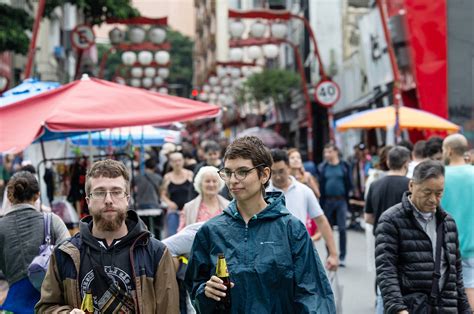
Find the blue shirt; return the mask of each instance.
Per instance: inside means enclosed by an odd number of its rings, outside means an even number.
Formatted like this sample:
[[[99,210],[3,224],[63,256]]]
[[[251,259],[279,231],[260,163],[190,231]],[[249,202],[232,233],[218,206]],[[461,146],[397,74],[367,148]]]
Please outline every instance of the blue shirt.
[[[323,175],[325,179],[324,190],[324,195],[329,197],[344,196],[346,195],[345,186],[344,176],[344,172],[341,163],[337,164],[339,165],[334,165],[328,164],[324,171]]]
[[[456,223],[458,230],[460,245],[461,259],[474,258],[474,171],[474,166],[468,165],[460,166],[445,166],[445,188],[441,203],[442,208],[452,216]]]

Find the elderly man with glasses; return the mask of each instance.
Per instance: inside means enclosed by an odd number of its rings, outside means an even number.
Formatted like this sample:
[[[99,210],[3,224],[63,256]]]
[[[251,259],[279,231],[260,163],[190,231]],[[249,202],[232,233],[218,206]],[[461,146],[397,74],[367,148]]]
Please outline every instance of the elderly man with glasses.
[[[35,309],[39,313],[65,312],[72,313],[85,313],[80,310],[82,300],[88,292],[92,294],[95,313],[179,313],[178,287],[172,258],[164,244],[153,238],[143,222],[134,211],[128,211],[130,187],[130,177],[123,163],[112,160],[103,160],[93,164],[86,177],[86,199],[91,215],[81,220],[79,233],[58,246],[51,257],[49,268],[42,286],[41,298]]]

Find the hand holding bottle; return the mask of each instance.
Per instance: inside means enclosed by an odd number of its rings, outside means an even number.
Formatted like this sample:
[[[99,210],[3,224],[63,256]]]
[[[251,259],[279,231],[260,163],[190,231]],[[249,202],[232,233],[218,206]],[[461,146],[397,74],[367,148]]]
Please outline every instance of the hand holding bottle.
[[[212,276],[206,283],[205,292],[206,297],[213,299],[220,302],[222,297],[223,299],[226,295],[225,290],[226,292],[227,288],[223,281],[216,276]],[[231,288],[234,287],[234,283],[230,283]]]

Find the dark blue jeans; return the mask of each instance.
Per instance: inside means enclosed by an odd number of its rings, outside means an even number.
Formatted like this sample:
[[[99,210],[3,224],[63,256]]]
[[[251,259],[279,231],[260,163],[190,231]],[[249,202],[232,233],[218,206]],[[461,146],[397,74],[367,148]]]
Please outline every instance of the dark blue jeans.
[[[332,200],[330,199],[326,199],[323,205],[323,210],[331,226],[337,225],[339,233],[339,248],[340,254],[339,258],[342,260],[345,260],[346,252],[346,240],[347,242],[346,233],[346,220],[348,208],[347,200],[343,199]]]

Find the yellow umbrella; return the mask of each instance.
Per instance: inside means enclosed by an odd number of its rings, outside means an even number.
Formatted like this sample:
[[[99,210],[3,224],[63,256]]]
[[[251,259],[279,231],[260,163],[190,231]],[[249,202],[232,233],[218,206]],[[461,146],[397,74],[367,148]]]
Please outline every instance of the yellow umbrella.
[[[345,131],[351,129],[391,128],[395,126],[395,108],[391,106],[363,111],[340,119],[336,121],[336,127],[338,131]],[[399,124],[401,129],[420,129],[441,130],[451,132],[459,131],[460,127],[453,123],[434,114],[422,110],[401,106],[399,110]]]

